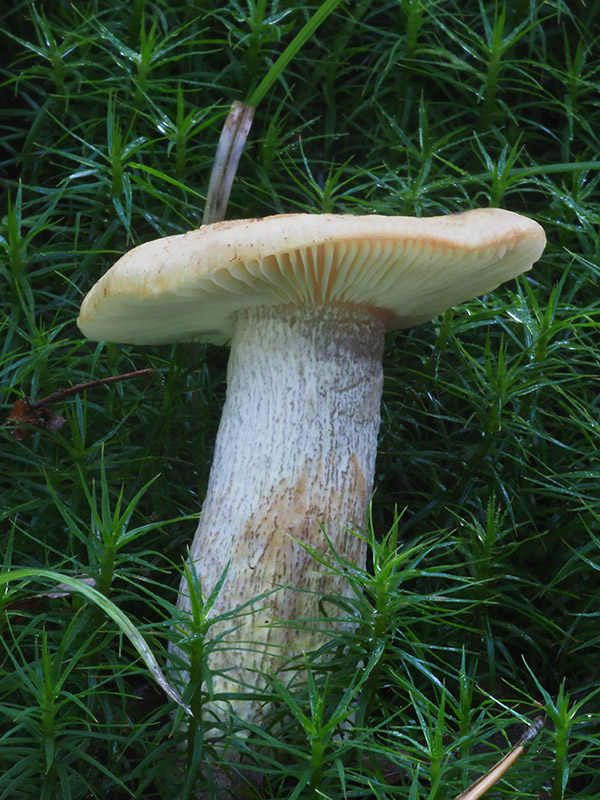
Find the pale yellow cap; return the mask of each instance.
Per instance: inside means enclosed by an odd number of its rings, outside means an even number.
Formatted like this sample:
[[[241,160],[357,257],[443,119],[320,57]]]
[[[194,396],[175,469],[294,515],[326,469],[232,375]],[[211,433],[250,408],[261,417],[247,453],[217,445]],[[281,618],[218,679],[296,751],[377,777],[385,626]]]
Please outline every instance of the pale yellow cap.
[[[77,324],[90,339],[137,344],[157,344],[190,340],[226,343],[232,336],[235,312],[243,307],[289,305],[357,304],[379,310],[389,330],[417,325],[466,300],[486,293],[530,268],[543,252],[546,240],[542,226],[525,216],[499,209],[477,209],[460,214],[426,218],[369,215],[291,214],[216,223],[187,233],[151,241],[129,251],[94,285],[83,301]]]

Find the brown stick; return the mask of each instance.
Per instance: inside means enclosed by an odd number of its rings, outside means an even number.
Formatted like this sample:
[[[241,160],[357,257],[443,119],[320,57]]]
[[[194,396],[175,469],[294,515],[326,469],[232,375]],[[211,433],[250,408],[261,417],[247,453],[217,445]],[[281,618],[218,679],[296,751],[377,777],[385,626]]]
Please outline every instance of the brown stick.
[[[30,404],[30,408],[34,409],[46,405],[59,401],[65,398],[79,393],[87,389],[102,385],[110,384],[121,381],[153,374],[153,368],[148,368],[128,373],[113,376],[75,385],[75,386],[59,390],[40,400]]]
[[[90,388],[129,379],[153,374],[153,368],[149,368],[128,373],[95,380],[59,390],[35,402],[31,402],[27,397],[16,400],[7,419],[0,427],[10,426],[16,439],[22,441],[28,437],[32,429],[43,429],[53,431],[59,430],[66,422],[65,417],[56,415],[48,406]]]
[[[524,751],[526,745],[533,741],[544,726],[544,719],[536,716],[531,725],[513,748],[501,759],[494,765],[488,773],[480,778],[471,785],[467,791],[454,798],[454,800],[477,800],[490,788],[495,784]]]

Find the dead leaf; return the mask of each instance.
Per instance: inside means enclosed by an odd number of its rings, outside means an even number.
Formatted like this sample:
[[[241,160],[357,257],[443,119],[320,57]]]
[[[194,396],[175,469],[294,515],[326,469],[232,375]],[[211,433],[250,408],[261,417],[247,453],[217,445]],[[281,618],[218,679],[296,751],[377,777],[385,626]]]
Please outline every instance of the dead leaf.
[[[32,404],[28,398],[22,398],[15,402],[5,424],[12,428],[12,433],[18,441],[24,441],[32,432],[32,427],[39,430],[58,431],[66,422],[66,418],[55,414],[48,406],[38,403]]]

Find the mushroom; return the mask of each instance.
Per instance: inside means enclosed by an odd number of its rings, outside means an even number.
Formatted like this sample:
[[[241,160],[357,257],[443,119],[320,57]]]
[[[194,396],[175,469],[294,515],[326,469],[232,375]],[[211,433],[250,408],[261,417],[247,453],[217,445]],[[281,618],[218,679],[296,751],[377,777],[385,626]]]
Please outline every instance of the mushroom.
[[[263,595],[240,620],[232,642],[212,656],[211,666],[223,675],[215,680],[215,691],[240,692],[240,682],[261,687],[261,673],[275,671],[291,655],[313,650],[323,642],[322,596],[347,593],[344,578],[319,567],[310,550],[327,551],[330,544],[343,559],[362,566],[365,562],[364,541],[349,530],[364,525],[373,484],[383,376],[381,363],[385,332],[426,322],[449,307],[489,291],[530,268],[545,248],[543,228],[524,216],[498,209],[483,209],[434,218],[293,214],[215,223],[187,233],[148,242],[125,254],[96,284],[83,301],[77,325],[88,338],[144,345],[194,340],[230,345],[226,395],[206,497],[190,553],[206,595],[230,565],[213,613],[224,613]],[[232,703],[236,714],[252,722],[260,719],[259,705],[251,700]],[[182,582],[178,606],[189,610],[186,583]]]

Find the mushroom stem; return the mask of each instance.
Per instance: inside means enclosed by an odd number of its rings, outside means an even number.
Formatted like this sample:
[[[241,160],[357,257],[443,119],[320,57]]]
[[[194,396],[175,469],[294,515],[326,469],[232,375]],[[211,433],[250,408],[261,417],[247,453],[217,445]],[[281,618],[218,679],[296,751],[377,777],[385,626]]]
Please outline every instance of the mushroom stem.
[[[239,681],[260,687],[260,672],[275,670],[290,656],[319,647],[323,642],[321,622],[282,627],[269,625],[284,620],[314,620],[320,616],[319,602],[322,595],[347,592],[343,578],[327,575],[299,543],[327,552],[324,529],[336,551],[346,560],[362,565],[365,557],[362,541],[345,528],[364,525],[373,482],[383,377],[381,364],[384,338],[383,314],[363,306],[286,305],[249,308],[237,312],[228,368],[228,387],[205,502],[190,554],[200,575],[203,592],[208,595],[229,562],[228,576],[212,613],[228,612],[263,592],[278,590],[254,605],[224,649],[212,655],[211,668],[226,671],[231,680],[215,679],[215,691],[240,691]],[[233,704],[237,716],[257,722],[258,705],[249,701]],[[187,586],[182,582],[179,607],[190,609]]]

